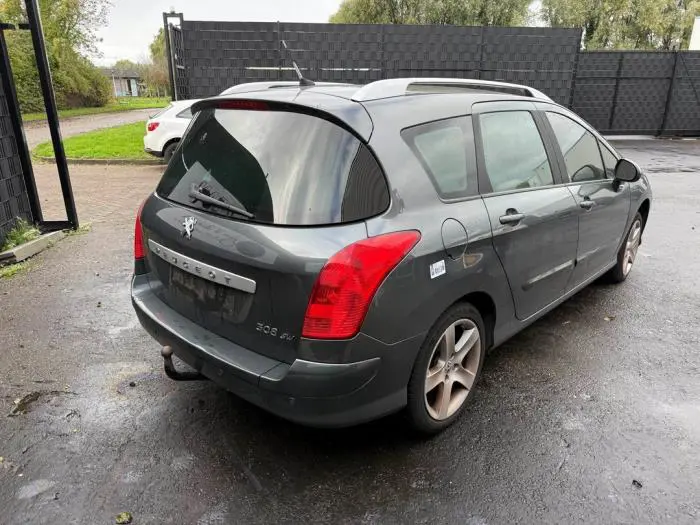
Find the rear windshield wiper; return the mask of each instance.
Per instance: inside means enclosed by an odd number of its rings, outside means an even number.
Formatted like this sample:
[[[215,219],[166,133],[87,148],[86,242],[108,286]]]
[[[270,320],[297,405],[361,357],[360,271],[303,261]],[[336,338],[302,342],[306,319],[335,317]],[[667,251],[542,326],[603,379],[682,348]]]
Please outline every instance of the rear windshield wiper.
[[[193,184],[190,191],[189,196],[194,199],[199,200],[200,202],[209,204],[232,212],[243,216],[250,219],[256,218],[253,214],[244,209],[218,200],[199,191],[196,184]]]

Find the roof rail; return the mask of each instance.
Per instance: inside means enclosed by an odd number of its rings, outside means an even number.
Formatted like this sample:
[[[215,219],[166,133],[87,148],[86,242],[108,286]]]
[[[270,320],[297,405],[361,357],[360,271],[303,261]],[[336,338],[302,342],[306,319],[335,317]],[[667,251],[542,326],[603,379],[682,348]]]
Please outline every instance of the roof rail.
[[[277,88],[299,87],[299,81],[279,81],[275,82],[252,82],[235,85],[224,90],[220,95],[225,95],[258,91]],[[353,86],[353,84],[326,82],[315,82],[315,86]]]
[[[463,91],[467,89],[492,91],[530,97],[550,101],[552,100],[543,93],[527,86],[502,82],[472,79],[434,78],[400,78],[376,81],[364,86],[353,95],[352,100],[358,102],[362,102],[405,95],[411,92],[426,93],[443,93],[447,92],[454,93]]]

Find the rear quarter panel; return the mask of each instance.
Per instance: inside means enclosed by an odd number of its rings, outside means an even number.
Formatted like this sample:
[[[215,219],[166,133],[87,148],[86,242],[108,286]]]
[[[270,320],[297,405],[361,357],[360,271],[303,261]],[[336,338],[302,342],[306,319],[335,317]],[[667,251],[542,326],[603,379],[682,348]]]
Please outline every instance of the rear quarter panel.
[[[441,201],[423,168],[401,136],[399,127],[381,125],[376,127],[370,145],[378,155],[387,176],[392,198],[389,210],[381,216],[367,221],[369,237],[394,231],[415,229],[421,232],[421,239],[411,253],[385,280],[375,298],[362,328],[363,333],[390,344],[426,333],[446,309],[469,293],[482,292],[490,296],[496,307],[496,323],[513,318],[513,302],[506,278],[491,241],[491,227],[486,207],[480,197],[449,203]],[[441,231],[443,222],[450,217],[459,220],[467,231],[468,242],[462,255],[451,258],[444,249]],[[431,279],[430,265],[440,261],[445,261],[445,274]]]

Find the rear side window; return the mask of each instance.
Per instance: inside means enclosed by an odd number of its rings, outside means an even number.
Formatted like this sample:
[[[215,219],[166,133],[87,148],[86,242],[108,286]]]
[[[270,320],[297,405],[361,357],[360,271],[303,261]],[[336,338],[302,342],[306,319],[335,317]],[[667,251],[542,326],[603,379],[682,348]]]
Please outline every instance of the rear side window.
[[[191,119],[192,117],[192,112],[191,107],[189,107],[177,114],[177,117],[180,118]]]
[[[429,176],[439,195],[444,199],[458,198],[476,194],[476,171],[473,136],[471,117],[461,117],[434,122],[410,128],[402,132],[402,136],[418,159]]]
[[[597,139],[581,125],[569,118],[558,113],[546,112],[547,117],[551,125],[565,161],[568,177],[573,182],[582,182],[602,179],[606,178]]]
[[[176,157],[170,163],[157,190],[161,196],[182,204],[233,218],[268,224],[297,226],[335,224],[365,219],[385,211],[389,204],[389,193],[385,178],[373,154],[355,135],[333,123],[312,115],[291,112],[209,108],[202,110],[193,122]],[[213,198],[226,206],[216,206],[197,198],[198,194]],[[231,206],[244,211],[241,215],[231,211]]]
[[[541,136],[531,113],[527,111],[510,111],[506,112],[486,113],[480,116],[480,124],[483,147],[485,168],[494,192],[523,189],[550,185],[554,184],[551,168]]]

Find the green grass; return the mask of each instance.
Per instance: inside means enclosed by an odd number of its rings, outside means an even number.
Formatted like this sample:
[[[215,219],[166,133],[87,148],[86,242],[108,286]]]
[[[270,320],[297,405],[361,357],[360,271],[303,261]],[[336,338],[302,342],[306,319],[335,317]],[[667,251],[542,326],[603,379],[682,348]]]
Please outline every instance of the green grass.
[[[143,121],[130,124],[97,130],[68,138],[63,141],[66,155],[69,159],[92,159],[131,160],[154,159],[144,151],[143,139],[146,129]],[[40,157],[50,157],[54,156],[53,147],[49,141],[38,145],[33,151],[33,154]]]
[[[27,263],[16,263],[18,264],[13,264],[5,266],[0,267],[0,279],[6,278],[10,278],[14,276],[22,271],[27,268]]]
[[[8,232],[5,238],[5,242],[0,247],[0,252],[11,249],[38,238],[41,234],[39,230],[23,219],[18,219],[13,229]]]
[[[74,230],[65,230],[66,237],[71,236],[82,235],[90,232],[92,227],[92,223],[88,222],[89,223],[84,223],[79,226],[78,229]]]
[[[59,118],[67,118],[86,115],[120,112],[138,109],[163,108],[170,103],[170,97],[121,97],[111,102],[105,106],[99,107],[93,107],[59,110]],[[46,114],[42,112],[36,113],[28,113],[22,115],[23,121],[28,122],[46,119]]]

